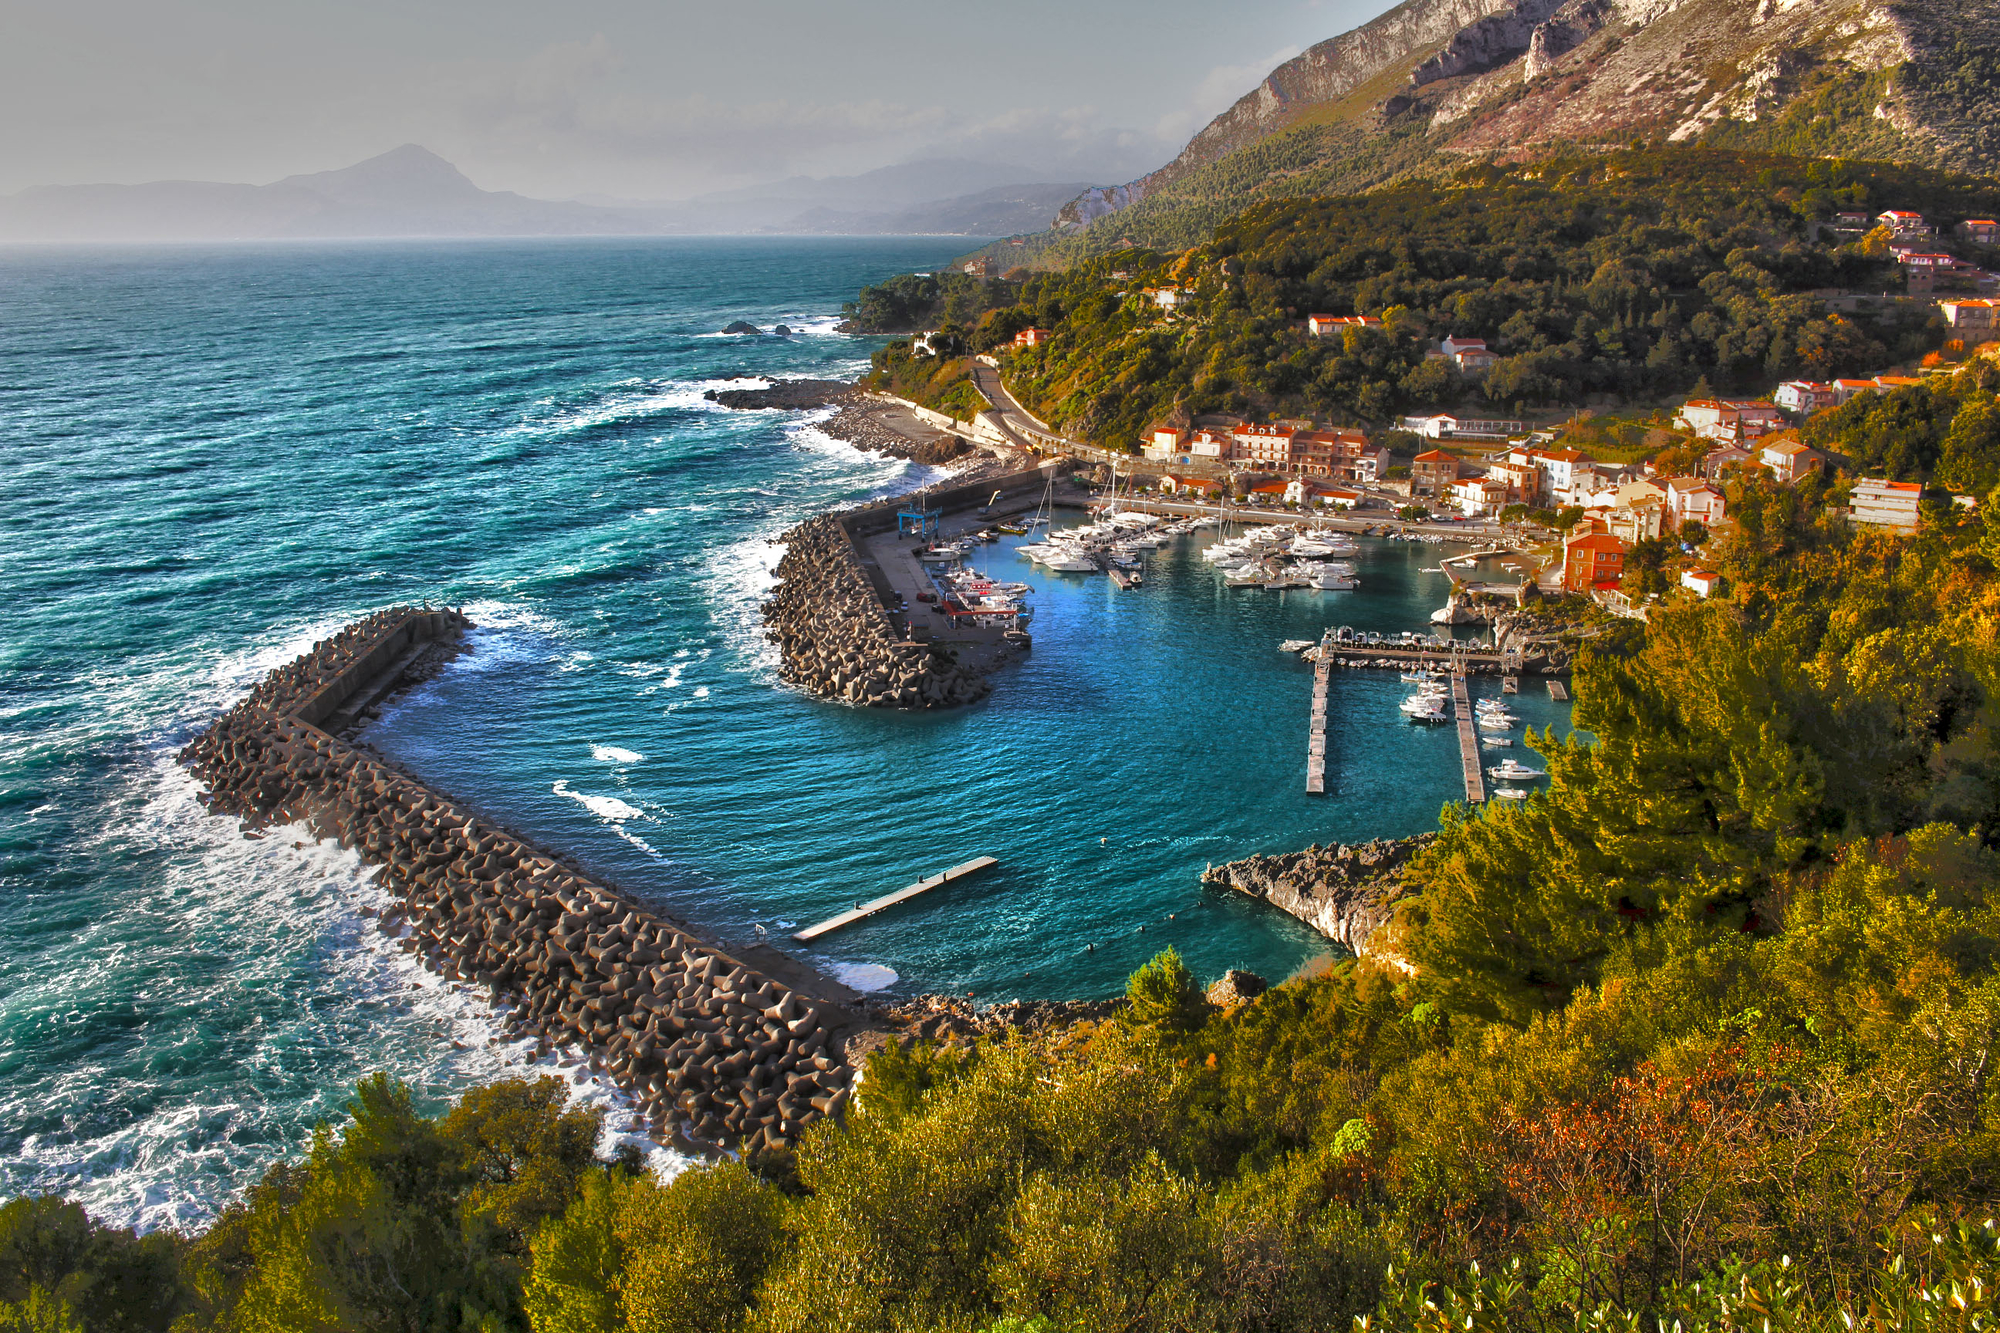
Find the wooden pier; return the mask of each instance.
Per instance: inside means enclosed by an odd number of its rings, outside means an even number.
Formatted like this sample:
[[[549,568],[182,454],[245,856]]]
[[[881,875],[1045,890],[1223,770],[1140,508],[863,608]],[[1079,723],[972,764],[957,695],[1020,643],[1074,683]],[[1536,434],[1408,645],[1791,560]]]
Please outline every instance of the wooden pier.
[[[1461,672],[1453,675],[1453,697],[1455,717],[1460,742],[1466,797],[1468,803],[1481,804],[1486,798],[1484,777],[1481,765],[1481,749],[1465,675]]]
[[[1323,645],[1321,659],[1315,663],[1314,686],[1309,725],[1306,790],[1310,794],[1325,794],[1326,739],[1326,714],[1331,668]]]
[[[1560,680],[1551,679],[1546,683],[1551,698],[1557,701],[1568,701],[1569,697],[1565,686]]]
[[[996,857],[982,856],[893,893],[864,903],[796,933],[791,937],[796,941],[809,942],[833,931],[861,920],[955,880],[997,864]]]

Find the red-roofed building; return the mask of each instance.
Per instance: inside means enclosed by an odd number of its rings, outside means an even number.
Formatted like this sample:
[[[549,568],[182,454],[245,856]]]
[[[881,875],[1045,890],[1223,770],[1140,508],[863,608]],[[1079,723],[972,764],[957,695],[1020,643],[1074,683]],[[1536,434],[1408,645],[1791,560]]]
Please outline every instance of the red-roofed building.
[[[1338,316],[1323,314],[1310,314],[1307,318],[1307,332],[1314,337],[1334,335],[1349,327],[1364,328],[1382,328],[1382,319],[1374,316]]]
[[[1791,381],[1780,385],[1773,395],[1773,400],[1777,405],[1798,416],[1802,417],[1836,405],[1835,390],[1831,384],[1811,381]]]
[[[1412,496],[1444,494],[1458,479],[1458,458],[1442,450],[1434,449],[1416,455],[1412,465]]]
[[[1591,532],[1565,540],[1563,587],[1568,591],[1587,594],[1599,589],[1615,590],[1622,578],[1625,554],[1629,548],[1624,540],[1605,532]]]
[[[1680,580],[1681,586],[1695,592],[1697,596],[1705,599],[1713,594],[1721,581],[1718,573],[1703,569],[1689,569],[1682,572]]]
[[[1977,244],[1990,245],[2000,238],[2000,222],[1990,219],[1969,219],[1958,224],[1957,231],[1962,238]]]
[[[1975,339],[1984,340],[1995,333],[1996,310],[2000,310],[2000,302],[1982,298],[1970,299],[1941,299],[1937,304],[1947,323],[1970,343]]]
[[[1928,234],[1929,230],[1921,213],[1902,210],[1888,210],[1877,216],[1875,220],[1877,224],[1886,227],[1896,236]]]
[[[1052,336],[1049,330],[1037,327],[1031,327],[1022,330],[1015,335],[1014,342],[1015,347],[1034,347],[1042,345]]]
[[[1859,393],[1876,391],[1879,387],[1873,380],[1841,378],[1832,382],[1835,394],[1836,405],[1843,405]]]
[[[1825,457],[1787,432],[1787,436],[1767,442],[1760,451],[1759,462],[1770,471],[1777,480],[1785,484],[1793,484],[1822,465]]]

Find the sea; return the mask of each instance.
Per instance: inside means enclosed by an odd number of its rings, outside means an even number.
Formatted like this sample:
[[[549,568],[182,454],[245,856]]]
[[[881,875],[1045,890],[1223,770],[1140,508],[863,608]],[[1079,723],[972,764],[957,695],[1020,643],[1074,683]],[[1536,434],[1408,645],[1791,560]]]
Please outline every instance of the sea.
[[[941,714],[859,711],[806,699],[780,683],[757,615],[787,528],[811,514],[939,481],[939,472],[855,449],[818,429],[826,413],[722,410],[703,391],[788,376],[852,377],[879,342],[837,332],[838,307],[864,283],[942,263],[976,244],[963,238],[730,238],[0,250],[0,1122],[0,1197],[59,1192],[118,1225],[195,1228],[341,1110],[357,1079],[387,1069],[434,1108],[475,1083],[529,1068],[481,996],[423,973],[373,929],[385,896],[354,856],[290,828],[254,839],[202,810],[174,752],[263,675],[352,618],[393,603],[459,604],[477,621],[472,652],[390,708],[365,739],[429,782],[662,908],[735,940],[780,940],[801,926],[979,855],[999,866],[801,950],[818,967],[887,997],[939,991],[985,1000],[1106,997],[1155,952],[1173,946],[1205,982],[1234,967],[1278,980],[1325,951],[1325,942],[1262,903],[1201,888],[1203,867],[1245,855],[1415,833],[1461,791],[1455,734],[1404,723],[1395,672],[1335,674],[1327,796],[1304,792],[1310,669],[1278,646],[1343,624],[1361,632],[1423,629],[1447,591],[1435,545],[1365,541],[1357,592],[1228,590],[1187,538],[1157,553],[1141,589],[1031,568],[1006,539],[974,555],[979,568],[1033,585],[1033,649],[977,707]],[[614,1096],[578,1065],[546,1066],[629,1129]],[[1567,726],[1567,710],[1531,686],[1518,703],[1528,724]],[[792,336],[720,334],[735,319]]]

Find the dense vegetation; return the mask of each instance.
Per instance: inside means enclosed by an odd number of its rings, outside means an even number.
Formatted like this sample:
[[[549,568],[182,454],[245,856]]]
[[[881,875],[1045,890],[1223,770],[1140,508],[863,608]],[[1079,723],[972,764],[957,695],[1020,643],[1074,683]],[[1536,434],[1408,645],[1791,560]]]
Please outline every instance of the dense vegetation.
[[[1815,222],[1843,209],[1906,205],[1949,220],[2000,205],[2000,187],[1916,168],[1785,159],[1690,148],[1634,151],[1509,168],[1473,166],[1448,185],[1412,184],[1353,197],[1279,202],[1248,209],[1220,227],[1206,244],[1177,255],[1125,249],[1057,273],[1017,274],[1014,280],[901,280],[863,294],[858,307],[959,324],[976,350],[1000,347],[1031,323],[1054,331],[1047,345],[1015,355],[1009,385],[1037,415],[1103,446],[1130,447],[1147,424],[1173,410],[1301,415],[1378,425],[1402,411],[1456,406],[1501,414],[1593,401],[1663,402],[1705,378],[1718,392],[1765,390],[1784,377],[1874,373],[1933,349],[1942,337],[1927,309],[1870,319],[1829,314],[1809,292],[1822,287],[1876,291],[1901,284],[1895,266],[1868,247],[1815,234]],[[1484,337],[1502,358],[1481,381],[1424,355],[1444,335]],[[1313,339],[1303,321],[1311,313],[1382,315],[1384,327]],[[1144,296],[1142,288],[1179,285],[1193,296],[1188,308],[1168,314]]]
[[[0,1329],[237,1330],[1000,1331],[1220,1330],[1421,1329],[1799,1329],[1991,1327],[2000,1256],[1988,1218],[2000,1200],[2000,1110],[1990,1075],[2000,1016],[2000,491],[1975,515],[1944,505],[1914,538],[1850,529],[1816,477],[1796,488],[1732,482],[1732,529],[1709,544],[1727,596],[1674,599],[1591,640],[1576,670],[1576,722],[1594,743],[1534,737],[1553,777],[1546,795],[1475,811],[1450,806],[1405,907],[1364,959],[1218,1012],[1171,953],[1135,973],[1119,1019],[970,1049],[891,1048],[874,1059],[846,1122],[815,1127],[795,1155],[691,1168],[668,1183],[591,1154],[595,1117],[565,1107],[560,1082],[505,1082],[426,1120],[391,1082],[364,1084],[342,1133],[324,1132],[303,1162],[278,1164],[201,1236],[136,1236],[96,1226],[60,1200],[18,1200],[0,1210]],[[1903,405],[1905,426],[1947,439],[1979,389],[1972,371],[1954,389]]]
[[[1860,394],[1840,407],[1816,414],[1804,424],[1800,435],[1808,444],[1841,456],[1862,474],[1896,480],[1932,482],[1951,491],[1983,496],[2000,482],[2000,366],[1984,358],[1960,373],[1932,377],[1923,383],[1878,394]]]

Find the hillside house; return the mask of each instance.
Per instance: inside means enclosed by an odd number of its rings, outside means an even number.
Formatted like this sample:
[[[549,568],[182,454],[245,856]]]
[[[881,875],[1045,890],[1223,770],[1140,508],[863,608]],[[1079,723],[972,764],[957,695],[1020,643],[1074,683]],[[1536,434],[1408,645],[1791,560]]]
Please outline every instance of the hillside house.
[[[1765,442],[1757,459],[1780,483],[1793,484],[1824,464],[1824,456],[1790,435]]]
[[[981,256],[970,260],[962,265],[962,270],[965,274],[983,279],[990,276],[992,265],[991,261],[987,257]]]
[[[1190,295],[1178,287],[1148,288],[1144,294],[1159,308],[1171,311],[1177,309],[1187,301]]]
[[[1971,299],[1941,299],[1937,304],[1948,325],[1969,343],[1991,339],[1995,331],[1995,313],[2000,303],[1986,298]]]
[[[1683,522],[1693,521],[1712,528],[1724,517],[1725,499],[1720,489],[1697,477],[1680,477],[1667,480],[1666,492],[1670,519],[1676,527]]]
[[[1714,593],[1720,584],[1720,575],[1713,571],[1695,568],[1682,571],[1680,579],[1680,586],[1691,590],[1699,597],[1706,599]]]
[[[1312,336],[1319,337],[1337,335],[1347,327],[1366,328],[1382,328],[1382,319],[1372,316],[1337,316],[1322,314],[1310,314],[1307,318],[1307,331]]]
[[[1919,525],[1922,488],[1919,484],[1864,478],[1855,482],[1850,495],[1850,518],[1855,523],[1909,533],[1915,532]]]
[[[1823,409],[1837,405],[1834,388],[1830,383],[1796,380],[1781,384],[1773,394],[1773,401],[1780,407],[1801,418]]]
[[[1676,412],[1675,425],[1691,430],[1700,438],[1746,442],[1785,426],[1784,413],[1776,403],[1757,400],[1729,400],[1701,399],[1688,401]]]
[[[1873,380],[1844,378],[1833,380],[1832,385],[1834,390],[1836,406],[1843,405],[1859,393],[1876,391],[1878,387]]]
[[[1842,212],[1835,215],[1831,229],[1837,232],[1856,234],[1863,234],[1872,228],[1873,219],[1864,212]]]
[[[1016,348],[1030,348],[1044,345],[1052,335],[1049,330],[1038,327],[1030,327],[1017,332],[1013,341]]]
[[[1875,223],[1890,230],[1895,237],[1929,235],[1932,229],[1927,226],[1921,213],[1903,210],[1888,210],[1875,217]]]
[[[1607,532],[1589,532],[1569,537],[1564,544],[1563,586],[1566,591],[1588,595],[1598,590],[1615,591],[1623,575],[1623,564],[1628,545],[1624,540]]]
[[[1458,480],[1458,458],[1442,450],[1434,449],[1416,455],[1411,465],[1412,495],[1443,495]]]
[[[1982,245],[1993,245],[2000,237],[2000,222],[1984,218],[1966,220],[1960,223],[1956,229],[1958,236],[1970,242]]]
[[[1709,452],[1698,464],[1696,471],[1699,476],[1712,482],[1721,482],[1731,470],[1751,466],[1757,462],[1755,456],[1748,450],[1736,445],[1726,445]]]
[[[1508,463],[1531,465],[1540,473],[1538,489],[1542,497],[1552,504],[1565,505],[1578,503],[1578,497],[1595,487],[1596,477],[1593,461],[1579,451],[1547,449],[1514,449],[1508,456]]]

